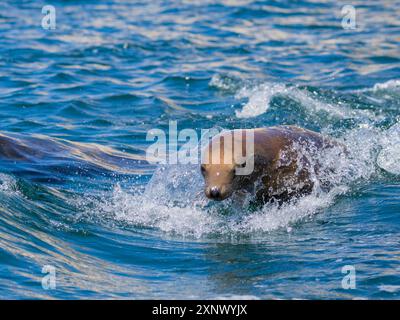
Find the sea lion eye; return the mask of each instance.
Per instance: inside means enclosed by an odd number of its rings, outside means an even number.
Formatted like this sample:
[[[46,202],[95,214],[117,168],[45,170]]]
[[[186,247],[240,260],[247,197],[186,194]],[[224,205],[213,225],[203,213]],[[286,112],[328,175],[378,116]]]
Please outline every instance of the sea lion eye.
[[[204,175],[206,171],[206,169],[204,165],[202,165],[200,169],[201,169],[202,176],[203,175]]]

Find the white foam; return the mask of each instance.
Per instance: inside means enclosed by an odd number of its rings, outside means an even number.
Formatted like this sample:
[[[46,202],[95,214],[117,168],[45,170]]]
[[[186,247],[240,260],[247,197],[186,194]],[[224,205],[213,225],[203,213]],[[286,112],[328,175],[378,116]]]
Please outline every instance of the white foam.
[[[395,79],[382,83],[376,83],[373,87],[373,91],[383,90],[394,89],[400,88],[400,80]]]
[[[252,87],[245,87],[238,91],[235,98],[240,99],[247,98],[248,102],[244,104],[241,110],[237,110],[235,113],[238,118],[249,118],[258,116],[268,111],[271,101],[274,96],[281,95],[293,100],[297,102],[307,113],[315,116],[319,113],[323,112],[324,114],[337,119],[359,119],[363,121],[376,118],[375,114],[369,110],[363,110],[353,109],[344,103],[340,102],[336,104],[329,103],[321,100],[317,94],[294,86],[288,86],[278,83],[265,83]]]
[[[311,217],[320,210],[330,206],[333,202],[336,196],[346,190],[337,189],[327,194],[320,194],[316,193],[302,198],[298,201],[294,203],[287,203],[279,207],[278,205],[266,205],[259,212],[246,216],[243,222],[234,229],[234,231],[247,233],[262,232],[270,232],[279,229],[286,229],[287,232],[292,232],[292,227],[290,225]]]
[[[236,89],[237,83],[232,77],[224,76],[220,74],[215,74],[211,79],[209,85],[218,89],[223,90],[231,91]]]
[[[16,183],[15,179],[8,175],[1,173],[0,174],[0,192],[1,192],[8,195],[15,193],[17,191],[16,187]]]
[[[383,92],[386,96],[386,98],[389,98],[391,93],[396,93],[399,91],[400,87],[400,79],[392,79],[385,82],[379,83],[374,84],[373,87],[360,89],[353,91],[356,93],[378,93]],[[378,97],[369,97],[371,100],[379,102],[382,101],[382,97],[376,98]]]
[[[394,125],[383,134],[381,140],[382,149],[379,154],[377,158],[377,162],[378,166],[390,173],[398,175],[400,172],[400,122]]]
[[[243,106],[242,110],[237,110],[235,113],[238,118],[247,118],[259,116],[267,111],[272,97],[278,93],[282,93],[286,91],[286,87],[284,85],[280,84],[265,83],[265,84],[251,88],[244,87],[236,94],[235,98],[238,99],[247,98],[248,102]]]

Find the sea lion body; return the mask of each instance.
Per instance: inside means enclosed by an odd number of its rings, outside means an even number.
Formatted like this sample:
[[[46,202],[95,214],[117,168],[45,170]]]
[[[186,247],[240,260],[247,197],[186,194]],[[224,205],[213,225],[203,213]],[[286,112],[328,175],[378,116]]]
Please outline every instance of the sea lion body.
[[[311,193],[321,164],[318,155],[324,150],[340,146],[337,142],[318,133],[293,126],[278,126],[274,127],[242,130],[236,139],[233,131],[225,131],[214,137],[206,148],[203,154],[207,155],[209,161],[205,161],[203,156],[201,169],[205,180],[205,193],[208,198],[215,200],[224,200],[237,191],[247,191],[254,192],[257,200],[264,202],[275,200],[282,202],[303,194]],[[238,166],[243,167],[243,164],[238,164],[235,160],[236,155],[240,152],[244,155],[253,157],[254,167],[252,171],[244,175],[236,175]],[[244,143],[251,137],[254,145],[250,153]],[[226,142],[230,139],[241,141],[237,144]],[[215,149],[216,145],[220,155],[216,154]],[[231,156],[231,162],[224,161]]]

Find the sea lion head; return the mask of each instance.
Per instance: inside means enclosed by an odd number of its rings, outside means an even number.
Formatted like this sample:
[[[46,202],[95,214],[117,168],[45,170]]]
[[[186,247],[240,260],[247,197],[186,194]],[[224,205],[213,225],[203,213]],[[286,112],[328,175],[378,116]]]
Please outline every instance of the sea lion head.
[[[250,174],[253,170],[254,166],[252,146],[251,135],[243,130],[235,130],[233,131],[225,131],[213,138],[203,152],[201,167],[201,172],[204,178],[205,184],[204,192],[209,199],[221,201],[231,196],[234,191],[241,189],[243,178]]]
[[[204,191],[206,196],[210,199],[215,200],[223,200],[227,198],[232,194],[235,189],[235,169],[233,165],[210,165],[202,164],[201,169],[202,173],[205,180],[205,187]]]

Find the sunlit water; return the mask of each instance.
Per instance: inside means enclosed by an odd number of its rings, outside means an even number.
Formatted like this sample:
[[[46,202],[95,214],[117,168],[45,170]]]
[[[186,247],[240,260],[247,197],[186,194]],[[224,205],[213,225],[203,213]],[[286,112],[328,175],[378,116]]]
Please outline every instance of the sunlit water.
[[[42,3],[37,1],[1,1],[0,9],[0,132],[24,143],[30,136],[34,148],[42,141],[40,152],[29,158],[16,161],[2,158],[0,164],[0,298],[312,298],[398,298],[400,294],[400,76],[400,4],[395,1],[355,1],[357,30],[344,30],[341,25],[342,1],[127,1],[52,1],[57,13],[57,30],[41,29]],[[270,204],[255,210],[231,201],[219,204],[208,203],[202,194],[202,180],[197,165],[157,167],[144,161],[147,131],[153,128],[167,129],[171,120],[177,121],[178,129],[247,128],[293,123],[335,137],[347,146],[349,153],[345,158],[332,154],[321,155],[323,162],[335,165],[336,171],[323,177],[334,184],[330,192],[317,189],[310,195],[280,207]],[[46,264],[56,267],[56,289],[46,291],[42,286],[42,269]],[[342,287],[342,267],[353,266],[356,272],[356,288],[347,290]]]

